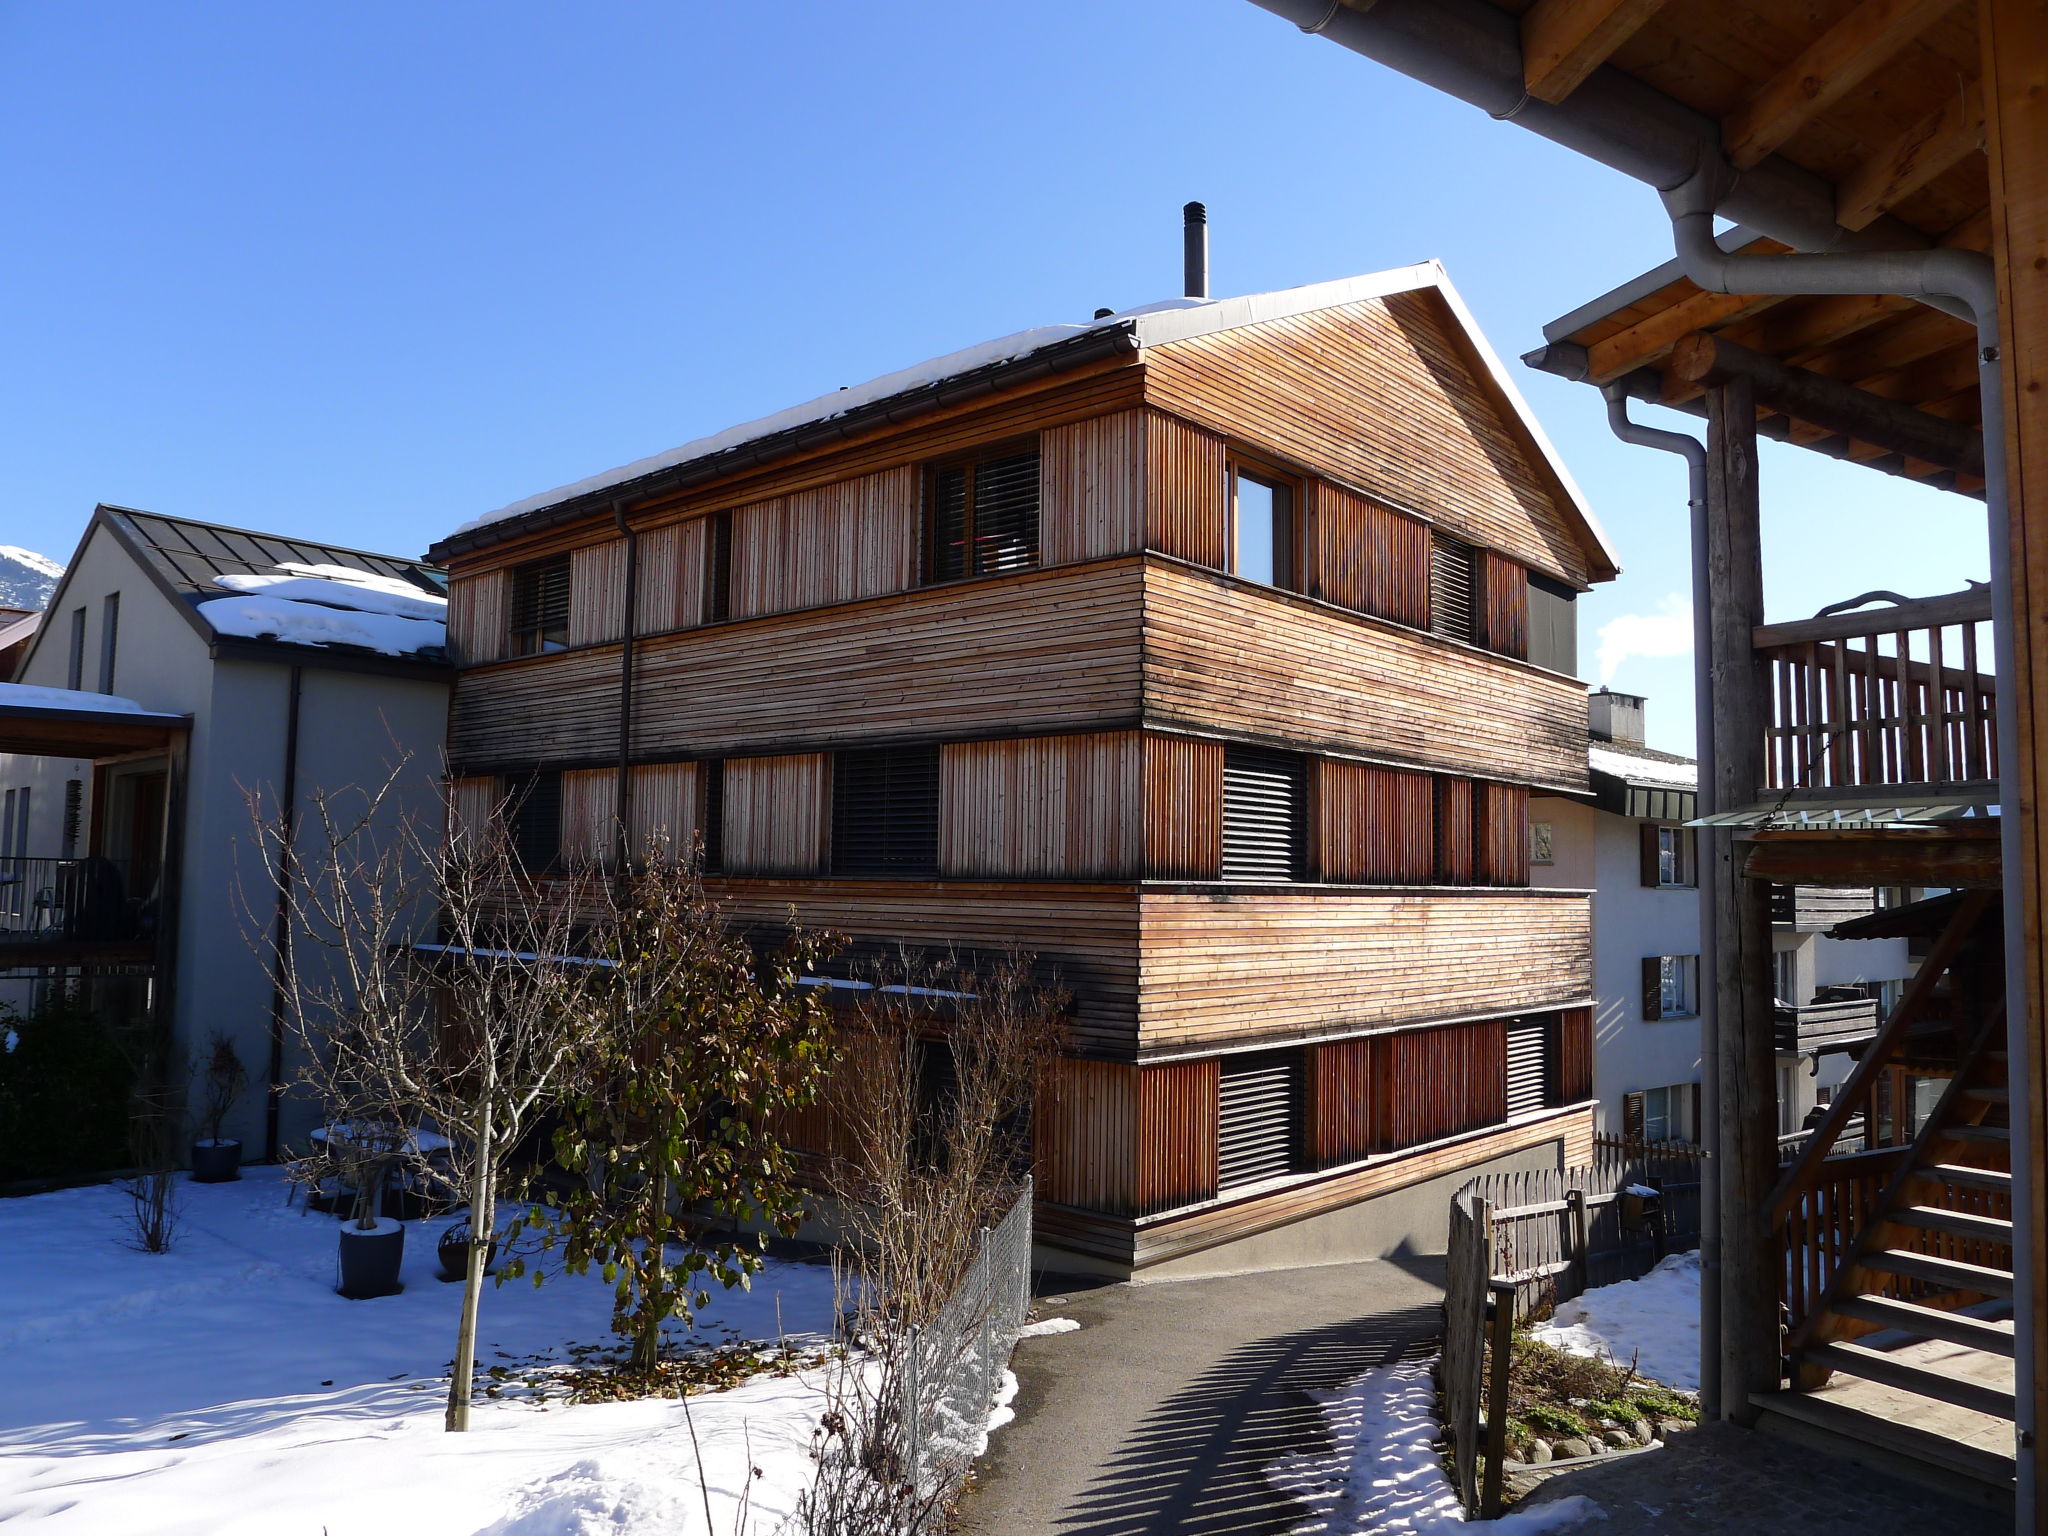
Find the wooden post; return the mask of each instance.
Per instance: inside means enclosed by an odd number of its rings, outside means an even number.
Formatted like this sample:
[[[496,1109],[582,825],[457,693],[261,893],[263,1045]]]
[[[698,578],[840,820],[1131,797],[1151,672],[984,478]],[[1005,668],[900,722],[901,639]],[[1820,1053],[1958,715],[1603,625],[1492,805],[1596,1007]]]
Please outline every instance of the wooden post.
[[[1578,1287],[1581,1294],[1590,1287],[1589,1236],[1585,1191],[1575,1187],[1566,1191],[1567,1216],[1570,1232],[1572,1262],[1577,1273]]]
[[[2009,1036],[2014,1178],[2018,1530],[2048,1530],[2041,1484],[2048,1472],[2039,1430],[2048,1420],[2048,1332],[2041,1324],[2048,1287],[2042,1234],[2048,1231],[2048,1185],[2040,1175],[2044,1129],[2048,1129],[2048,1068],[2038,1030],[2048,1018],[2048,976],[2044,976],[2044,909],[2048,909],[2048,834],[2040,815],[2048,796],[2048,758],[2039,735],[2048,725],[2048,674],[2036,660],[2048,650],[2048,0],[1981,0],[1978,8],[1994,261],[2000,310],[2000,355],[2006,412],[2007,549],[2011,602],[2011,718],[1999,720],[1999,733],[2015,747],[2008,764],[2017,780],[2002,789],[2007,855],[2006,890],[2019,911],[2007,913],[2007,934],[2017,934],[2019,981]]]
[[[1491,1304],[1488,1319],[1490,1371],[1487,1399],[1486,1455],[1482,1501],[1482,1518],[1490,1520],[1500,1515],[1506,1446],[1506,1422],[1510,1383],[1511,1349],[1518,1287],[1511,1281],[1489,1280]]]
[[[1777,1107],[1768,886],[1740,875],[1735,838],[1728,829],[1713,829],[1706,866],[1718,953],[1702,959],[1712,972],[1719,1049],[1716,1145],[1721,1243],[1719,1416],[1748,1422],[1751,1393],[1776,1391],[1780,1381],[1778,1258],[1766,1213],[1777,1175]],[[1764,621],[1754,386],[1745,378],[1733,378],[1708,390],[1707,493],[1708,657],[1713,703],[1713,805],[1729,810],[1755,804],[1765,781],[1766,671],[1754,648],[1752,631]]]

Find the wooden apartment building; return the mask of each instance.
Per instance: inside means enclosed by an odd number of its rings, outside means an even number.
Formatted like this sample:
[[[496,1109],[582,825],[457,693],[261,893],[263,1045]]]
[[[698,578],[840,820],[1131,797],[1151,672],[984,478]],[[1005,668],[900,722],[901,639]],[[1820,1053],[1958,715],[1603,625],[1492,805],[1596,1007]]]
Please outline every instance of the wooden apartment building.
[[[620,836],[702,837],[712,888],[740,919],[771,928],[790,913],[868,946],[1032,950],[1074,995],[1070,1057],[1035,1122],[1041,1236],[1068,1264],[1159,1272],[1432,1246],[1443,1209],[1374,1199],[1511,1159],[1555,1165],[1591,1137],[1590,936],[1586,893],[1531,887],[1526,863],[1529,792],[1586,788],[1585,689],[1574,677],[1573,598],[1616,570],[1601,535],[1442,272],[1435,263],[1287,292],[1162,306],[1008,337],[512,507],[442,540],[458,671],[450,766],[467,804],[517,800],[515,833],[530,862],[606,854]]]

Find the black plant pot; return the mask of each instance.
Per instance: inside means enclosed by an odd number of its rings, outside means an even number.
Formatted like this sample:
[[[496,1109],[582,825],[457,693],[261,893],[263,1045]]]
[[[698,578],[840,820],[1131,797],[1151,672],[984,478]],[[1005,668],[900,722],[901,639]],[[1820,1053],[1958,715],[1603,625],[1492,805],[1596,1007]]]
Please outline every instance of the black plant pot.
[[[465,1218],[454,1223],[443,1232],[437,1242],[437,1257],[440,1268],[440,1279],[444,1282],[458,1282],[466,1278],[467,1255],[471,1236],[470,1222]],[[498,1251],[497,1241],[493,1238],[487,1246],[484,1264],[485,1273],[489,1273]]]
[[[339,1281],[336,1292],[347,1299],[367,1299],[396,1294],[404,1289],[399,1279],[404,1249],[405,1227],[397,1221],[380,1220],[373,1229],[365,1230],[350,1223],[339,1229]]]
[[[207,1184],[238,1181],[241,1156],[241,1143],[233,1139],[195,1141],[191,1149],[191,1182]]]

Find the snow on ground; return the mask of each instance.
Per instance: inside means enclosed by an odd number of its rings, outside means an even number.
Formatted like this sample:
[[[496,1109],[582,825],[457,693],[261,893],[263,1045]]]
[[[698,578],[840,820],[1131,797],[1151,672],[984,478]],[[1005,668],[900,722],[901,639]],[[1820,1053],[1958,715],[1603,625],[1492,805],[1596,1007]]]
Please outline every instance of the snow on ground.
[[[1697,1392],[1700,1354],[1700,1263],[1697,1251],[1667,1256],[1643,1279],[1596,1288],[1558,1306],[1551,1321],[1531,1328],[1531,1337],[1562,1350],[1627,1366],[1633,1357],[1639,1373],[1667,1386]]]
[[[1081,1324],[1072,1318],[1055,1317],[1028,1324],[1019,1329],[1018,1338],[1023,1339],[1052,1336],[1079,1330]]]
[[[435,1279],[434,1239],[452,1217],[409,1224],[403,1295],[353,1303],[333,1294],[337,1220],[288,1206],[275,1169],[247,1169],[241,1183],[180,1187],[182,1225],[171,1253],[147,1256],[124,1245],[121,1193],[105,1185],[0,1202],[0,1525],[16,1519],[57,1536],[550,1536],[708,1536],[685,1404],[674,1399],[571,1406],[479,1398],[469,1435],[445,1435],[440,1422],[460,1288]],[[734,1536],[744,1494],[751,1536],[769,1536],[810,1480],[809,1439],[823,1403],[818,1376],[758,1377],[734,1390],[687,1399],[709,1487],[716,1536]],[[484,1291],[478,1355],[483,1368],[579,1344],[609,1345],[610,1290],[598,1279],[555,1276],[539,1291],[525,1280]],[[825,1265],[773,1264],[748,1292],[717,1293],[694,1333],[701,1342],[823,1335],[834,1316],[832,1275]]]
[[[1292,1535],[1425,1536],[1459,1531],[1492,1536],[1538,1536],[1606,1518],[1603,1508],[1582,1496],[1507,1514],[1498,1520],[1468,1522],[1439,1456],[1433,1360],[1423,1358],[1372,1370],[1336,1389],[1309,1393],[1319,1402],[1334,1447],[1330,1452],[1291,1458],[1269,1465],[1266,1475],[1277,1489],[1303,1502],[1314,1516],[1294,1527]]]

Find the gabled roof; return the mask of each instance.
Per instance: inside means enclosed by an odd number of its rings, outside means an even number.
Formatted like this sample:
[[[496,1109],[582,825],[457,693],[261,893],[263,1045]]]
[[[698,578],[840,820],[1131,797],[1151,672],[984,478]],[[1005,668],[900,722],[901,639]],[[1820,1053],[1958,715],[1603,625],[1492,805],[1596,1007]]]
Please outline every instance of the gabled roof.
[[[669,493],[987,392],[1120,355],[1140,359],[1147,348],[1397,294],[1431,291],[1443,302],[1480,368],[1483,386],[1528,450],[1536,468],[1581,534],[1599,580],[1619,570],[1614,550],[1545,433],[1439,263],[1434,260],[1382,272],[1278,291],[1221,299],[1171,299],[1082,323],[1041,326],[968,347],[520,501],[473,519],[428,551],[437,561],[535,530],[608,510],[616,503]]]

